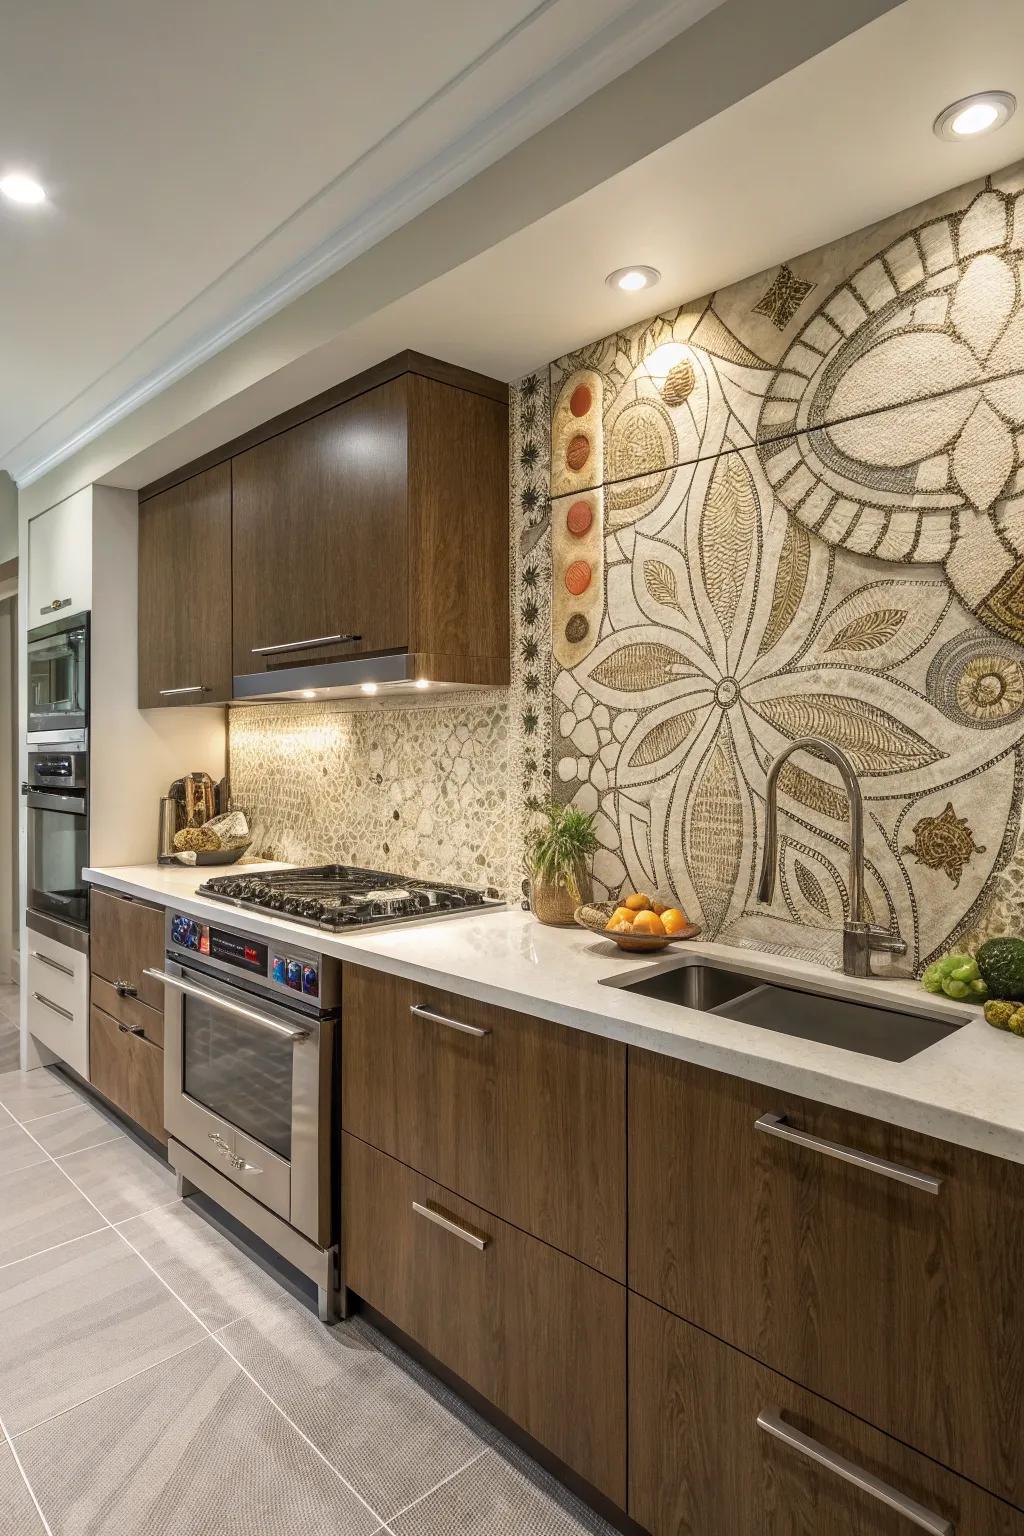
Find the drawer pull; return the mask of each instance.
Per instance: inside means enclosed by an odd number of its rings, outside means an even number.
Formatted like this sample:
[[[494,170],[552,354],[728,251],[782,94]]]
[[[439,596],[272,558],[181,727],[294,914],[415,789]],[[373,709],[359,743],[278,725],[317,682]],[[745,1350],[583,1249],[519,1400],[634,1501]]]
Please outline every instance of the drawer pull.
[[[330,635],[318,637],[292,642],[253,647],[250,654],[257,655],[269,655],[313,648],[334,643],[351,643],[361,640],[361,635],[352,633],[348,634],[339,633]]]
[[[479,1236],[429,1207],[413,1200],[412,1208],[415,1213],[423,1217],[482,1252],[486,1247],[489,1240]]]
[[[792,1427],[778,1413],[763,1411],[757,1415],[757,1426],[790,1448],[876,1499],[905,1518],[909,1522],[932,1536],[955,1536],[954,1524],[931,1511],[845,1458],[831,1451],[817,1441]]]
[[[813,1135],[788,1124],[784,1117],[768,1112],[755,1121],[754,1129],[832,1158],[911,1186],[932,1195],[938,1195],[943,1184],[940,1178],[874,1156]]]
[[[144,1027],[136,1024],[134,1025],[123,1022],[118,1022],[118,1028],[120,1032],[130,1035],[136,1036],[140,1036],[144,1035]]]
[[[163,697],[184,696],[204,693],[209,690],[207,686],[203,684],[180,687],[159,689],[159,696]]]
[[[119,997],[137,998],[138,994],[138,989],[130,984],[118,978],[114,984],[115,991]]]
[[[31,951],[31,958],[38,960],[41,963],[67,977],[73,979],[75,974],[73,969],[64,965],[41,952],[37,951]]]
[[[38,992],[33,992],[32,996],[34,1000],[68,1022],[75,1022],[75,1017],[73,1013],[67,1010]]]
[[[410,1005],[410,1012],[417,1017],[477,1038],[483,1038],[490,1034],[490,1030],[477,1027],[461,1022],[441,1014],[422,1004]]]

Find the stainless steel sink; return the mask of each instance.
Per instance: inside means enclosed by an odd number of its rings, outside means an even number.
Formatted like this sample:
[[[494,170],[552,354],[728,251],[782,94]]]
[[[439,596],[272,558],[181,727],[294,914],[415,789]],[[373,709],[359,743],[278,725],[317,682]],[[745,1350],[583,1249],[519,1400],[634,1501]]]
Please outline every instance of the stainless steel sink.
[[[719,966],[701,959],[641,976],[634,980],[609,979],[606,984],[659,1000],[684,1006],[800,1039],[810,1040],[890,1061],[903,1062],[951,1036],[966,1020],[928,1012],[926,1005],[920,1011],[858,1001],[828,987],[813,988],[769,978],[763,973]]]

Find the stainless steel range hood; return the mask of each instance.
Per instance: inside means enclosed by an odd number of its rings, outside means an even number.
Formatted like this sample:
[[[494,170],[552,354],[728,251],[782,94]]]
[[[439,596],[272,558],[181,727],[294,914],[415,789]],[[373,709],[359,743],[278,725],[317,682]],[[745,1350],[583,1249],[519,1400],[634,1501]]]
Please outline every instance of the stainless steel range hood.
[[[494,658],[453,658],[415,653],[393,653],[274,669],[233,676],[233,702],[242,703],[328,699],[416,696],[429,692],[479,690],[507,686],[507,672],[504,677]]]

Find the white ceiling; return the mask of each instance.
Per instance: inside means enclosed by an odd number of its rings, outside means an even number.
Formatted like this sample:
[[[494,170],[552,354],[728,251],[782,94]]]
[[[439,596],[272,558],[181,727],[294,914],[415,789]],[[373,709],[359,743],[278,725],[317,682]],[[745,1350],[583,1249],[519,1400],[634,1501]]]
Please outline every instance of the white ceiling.
[[[317,280],[687,26],[721,0],[430,0],[289,0],[175,0],[36,0],[5,6],[0,51],[0,170],[28,169],[46,185],[51,200],[40,210],[0,205],[0,464],[15,472],[53,447],[44,425],[59,413],[61,441],[98,406],[208,346],[215,347]]]

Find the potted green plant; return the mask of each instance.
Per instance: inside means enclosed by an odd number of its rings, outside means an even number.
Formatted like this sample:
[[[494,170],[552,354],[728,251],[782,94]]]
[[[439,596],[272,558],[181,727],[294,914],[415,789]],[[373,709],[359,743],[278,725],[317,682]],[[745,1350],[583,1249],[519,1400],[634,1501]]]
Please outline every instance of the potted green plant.
[[[552,802],[540,809],[541,822],[530,831],[527,840],[526,865],[530,883],[530,905],[537,918],[544,923],[554,925],[571,925],[576,907],[592,898],[590,862],[599,845],[594,829],[596,813],[588,813],[576,807]]]

